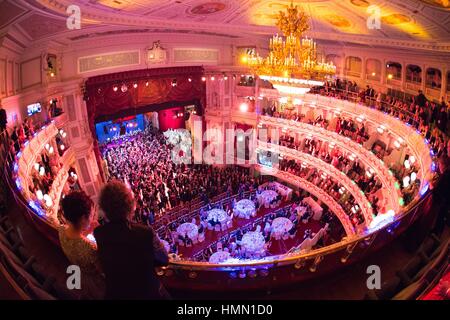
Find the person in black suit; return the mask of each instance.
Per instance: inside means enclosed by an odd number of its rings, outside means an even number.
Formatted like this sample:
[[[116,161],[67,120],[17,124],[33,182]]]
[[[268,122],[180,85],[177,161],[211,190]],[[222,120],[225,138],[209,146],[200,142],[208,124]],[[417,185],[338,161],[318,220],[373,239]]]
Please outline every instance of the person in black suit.
[[[6,130],[7,122],[7,115],[6,110],[1,107],[0,108],[0,133],[2,133]]]
[[[427,100],[427,99],[423,93],[421,89],[420,91],[419,89],[418,94],[415,99],[415,100],[420,107],[424,107]]]
[[[97,227],[94,231],[94,235],[97,242],[99,259],[106,278],[106,299],[164,299],[169,297],[167,293],[157,277],[155,270],[155,266],[164,266],[168,264],[168,254],[151,227],[131,223],[130,218],[135,209],[135,200],[130,190],[121,181],[113,180],[106,185],[101,192],[99,202],[101,208],[104,212],[108,221],[105,225]]]

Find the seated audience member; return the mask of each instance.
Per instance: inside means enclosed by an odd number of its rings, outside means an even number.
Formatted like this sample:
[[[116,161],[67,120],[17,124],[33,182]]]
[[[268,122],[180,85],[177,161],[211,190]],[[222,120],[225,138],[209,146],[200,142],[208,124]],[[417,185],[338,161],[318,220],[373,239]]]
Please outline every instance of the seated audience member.
[[[307,231],[306,229],[304,233],[303,240],[304,240],[308,238],[310,238],[308,239],[312,238],[312,233],[311,229],[307,229]]]
[[[61,248],[71,264],[79,266],[83,275],[82,280],[82,288],[90,298],[101,299],[103,294],[104,280],[101,274],[101,269],[97,254],[97,248],[95,244],[87,239],[84,234],[89,228],[91,224],[93,203],[89,197],[82,191],[74,191],[65,196],[62,202],[63,217],[67,225],[60,227],[58,231]]]
[[[106,224],[95,229],[94,234],[97,241],[99,258],[106,277],[106,291],[105,298],[110,299],[160,299],[169,298],[167,293],[157,277],[154,266],[163,266],[168,264],[168,256],[166,251],[151,227],[134,224],[129,221],[135,209],[135,201],[131,191],[121,182],[116,180],[108,183],[101,192],[99,202],[101,208],[104,212],[108,221]]]

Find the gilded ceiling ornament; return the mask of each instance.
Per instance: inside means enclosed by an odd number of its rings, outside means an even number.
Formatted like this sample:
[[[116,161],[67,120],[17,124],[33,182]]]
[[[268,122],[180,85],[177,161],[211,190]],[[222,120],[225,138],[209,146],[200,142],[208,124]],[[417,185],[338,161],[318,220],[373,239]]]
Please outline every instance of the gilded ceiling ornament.
[[[299,9],[296,5],[295,8],[292,1],[291,4],[287,9],[287,15],[284,11],[279,11],[277,18],[276,26],[281,30],[284,36],[292,35],[292,36],[300,38],[305,31],[309,30],[308,18],[302,9]]]

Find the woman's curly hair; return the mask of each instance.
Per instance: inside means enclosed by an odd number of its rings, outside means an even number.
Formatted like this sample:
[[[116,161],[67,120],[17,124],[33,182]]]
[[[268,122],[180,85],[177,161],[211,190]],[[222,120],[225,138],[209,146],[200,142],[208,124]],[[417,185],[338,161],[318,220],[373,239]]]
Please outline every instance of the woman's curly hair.
[[[63,216],[67,222],[69,222],[76,227],[80,227],[81,222],[82,218],[89,218],[93,207],[93,202],[87,194],[83,191],[73,191],[65,196],[62,201]]]

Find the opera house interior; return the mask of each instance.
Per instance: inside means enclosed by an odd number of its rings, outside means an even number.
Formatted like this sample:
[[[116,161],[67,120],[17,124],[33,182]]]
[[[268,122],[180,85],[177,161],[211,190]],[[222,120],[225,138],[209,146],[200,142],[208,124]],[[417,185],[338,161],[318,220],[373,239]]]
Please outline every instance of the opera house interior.
[[[0,162],[2,167],[0,190],[0,300],[181,300],[185,299],[338,300],[448,300],[450,296],[449,242],[450,178],[450,2],[444,0],[0,0]]]

